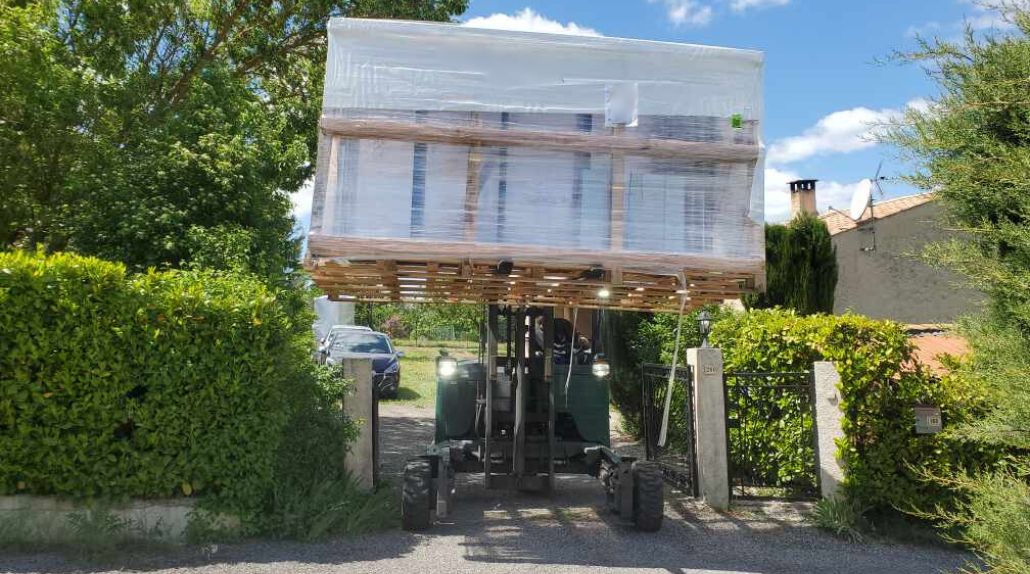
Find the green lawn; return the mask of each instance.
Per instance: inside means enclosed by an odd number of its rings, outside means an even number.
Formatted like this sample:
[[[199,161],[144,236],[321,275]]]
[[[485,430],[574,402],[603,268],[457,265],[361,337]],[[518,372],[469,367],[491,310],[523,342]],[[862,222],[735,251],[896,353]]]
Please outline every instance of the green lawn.
[[[421,341],[398,339],[393,344],[406,354],[401,360],[401,380],[397,399],[383,399],[387,402],[396,402],[432,408],[435,404],[436,381],[435,362],[440,349],[446,349],[449,354],[459,359],[472,359],[478,356],[478,344],[474,342],[458,341]]]

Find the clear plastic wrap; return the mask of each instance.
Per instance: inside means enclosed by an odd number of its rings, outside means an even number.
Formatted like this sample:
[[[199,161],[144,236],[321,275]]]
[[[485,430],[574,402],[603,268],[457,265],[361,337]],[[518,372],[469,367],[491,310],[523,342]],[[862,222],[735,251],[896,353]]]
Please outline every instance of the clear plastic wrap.
[[[761,54],[752,51],[631,40],[482,30],[452,25],[334,18],[329,24],[329,51],[309,251],[314,258],[340,262],[398,260],[412,261],[501,260],[558,266],[582,266],[677,277],[711,273],[747,278],[750,286],[760,283],[764,258],[761,132]]]

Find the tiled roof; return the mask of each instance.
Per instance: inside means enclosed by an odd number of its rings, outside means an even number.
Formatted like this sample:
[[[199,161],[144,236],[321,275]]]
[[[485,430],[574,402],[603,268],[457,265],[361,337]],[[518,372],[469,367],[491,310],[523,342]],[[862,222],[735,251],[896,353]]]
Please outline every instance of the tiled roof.
[[[966,340],[941,326],[915,325],[908,325],[907,330],[909,334],[909,338],[915,347],[913,355],[916,362],[925,365],[938,374],[945,373],[946,369],[940,360],[941,355],[950,355],[956,357],[960,357],[969,353],[970,348]]]
[[[873,219],[881,219],[918,206],[934,200],[933,192],[923,193],[875,202],[871,215],[869,207],[857,221],[851,219],[847,211],[833,209],[819,216],[827,225],[829,232],[833,235],[856,228],[859,223]]]

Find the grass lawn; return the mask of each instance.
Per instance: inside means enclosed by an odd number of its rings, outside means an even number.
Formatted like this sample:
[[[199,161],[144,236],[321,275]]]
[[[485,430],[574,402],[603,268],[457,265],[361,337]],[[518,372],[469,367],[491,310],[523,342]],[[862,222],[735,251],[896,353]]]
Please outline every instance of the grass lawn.
[[[459,341],[422,341],[399,339],[393,341],[395,346],[404,352],[405,356],[401,360],[401,380],[397,399],[384,399],[385,402],[393,402],[404,403],[422,407],[433,407],[435,403],[436,383],[435,362],[440,349],[446,349],[449,354],[459,359],[475,359],[478,353],[478,346],[477,342]]]

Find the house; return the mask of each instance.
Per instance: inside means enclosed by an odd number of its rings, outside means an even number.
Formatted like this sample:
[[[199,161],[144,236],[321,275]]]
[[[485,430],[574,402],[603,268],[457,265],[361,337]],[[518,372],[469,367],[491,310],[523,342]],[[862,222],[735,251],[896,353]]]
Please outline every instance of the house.
[[[877,319],[888,319],[911,324],[940,324],[953,322],[957,317],[976,312],[984,297],[981,293],[963,284],[963,279],[953,272],[932,267],[919,258],[927,244],[948,240],[956,234],[940,225],[942,211],[932,192],[873,202],[857,220],[852,219],[847,212],[832,208],[819,216],[826,223],[836,250],[838,266],[838,281],[835,292],[834,313],[851,311]],[[799,180],[790,183],[792,211],[815,213],[816,180]]]

